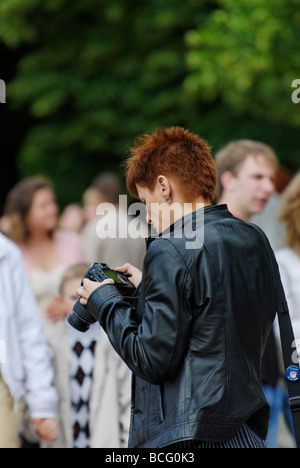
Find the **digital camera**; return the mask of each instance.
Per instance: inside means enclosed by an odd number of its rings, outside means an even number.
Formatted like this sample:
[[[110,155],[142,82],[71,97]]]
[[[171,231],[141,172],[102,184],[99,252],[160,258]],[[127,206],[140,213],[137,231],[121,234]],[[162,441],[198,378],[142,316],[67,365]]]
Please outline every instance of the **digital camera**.
[[[114,284],[122,295],[129,298],[135,293],[135,287],[129,280],[130,275],[118,272],[110,268],[107,264],[101,263],[93,263],[84,277],[92,281],[101,282],[107,279],[114,279]],[[90,325],[94,324],[96,321],[88,311],[86,307],[81,304],[79,299],[76,303],[73,309],[73,313],[69,316],[68,321],[71,326],[81,332],[85,332],[89,329]],[[83,286],[83,281],[82,279],[81,285]]]

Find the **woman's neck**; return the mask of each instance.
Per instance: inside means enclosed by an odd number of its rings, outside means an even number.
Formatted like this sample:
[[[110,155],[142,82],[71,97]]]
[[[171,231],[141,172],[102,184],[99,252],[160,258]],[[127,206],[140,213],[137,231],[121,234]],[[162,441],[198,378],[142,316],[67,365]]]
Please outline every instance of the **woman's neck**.
[[[54,237],[52,232],[48,231],[34,231],[36,232],[31,232],[27,239],[25,241],[26,246],[39,245],[48,244],[52,242]]]

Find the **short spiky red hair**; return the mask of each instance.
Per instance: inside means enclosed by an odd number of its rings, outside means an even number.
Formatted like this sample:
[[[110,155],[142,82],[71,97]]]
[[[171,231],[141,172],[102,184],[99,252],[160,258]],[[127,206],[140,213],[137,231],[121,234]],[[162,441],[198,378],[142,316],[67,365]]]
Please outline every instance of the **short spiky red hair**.
[[[212,202],[215,192],[217,178],[215,164],[211,154],[211,150],[206,141],[185,129],[180,127],[171,127],[169,128],[157,129],[153,134],[145,134],[137,138],[135,143],[131,150],[131,155],[125,163],[126,171],[127,186],[129,191],[134,197],[138,198],[136,183],[153,191],[158,176],[161,175],[172,177],[178,181],[181,187],[181,192],[188,203],[194,200],[199,196],[203,196],[206,201]]]

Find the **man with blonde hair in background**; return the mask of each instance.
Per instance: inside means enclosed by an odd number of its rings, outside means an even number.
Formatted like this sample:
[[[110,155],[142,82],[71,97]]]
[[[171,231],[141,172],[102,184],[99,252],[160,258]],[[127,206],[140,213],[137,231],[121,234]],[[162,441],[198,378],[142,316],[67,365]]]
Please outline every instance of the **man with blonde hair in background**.
[[[227,203],[229,210],[233,215],[249,223],[252,216],[261,212],[265,207],[275,190],[275,179],[278,166],[278,160],[276,155],[272,148],[265,144],[260,142],[249,140],[240,140],[230,143],[215,155],[218,177],[216,196],[218,204]]]

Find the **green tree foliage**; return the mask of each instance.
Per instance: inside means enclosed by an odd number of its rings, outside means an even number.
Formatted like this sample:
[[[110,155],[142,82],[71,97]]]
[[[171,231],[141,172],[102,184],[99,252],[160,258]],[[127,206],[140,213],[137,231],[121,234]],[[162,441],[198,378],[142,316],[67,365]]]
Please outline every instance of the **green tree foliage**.
[[[299,0],[271,0],[219,0],[218,5],[207,17],[205,23],[187,33],[189,75],[185,82],[185,91],[203,103],[219,103],[214,122],[221,124],[220,135],[224,136],[224,131],[234,136],[241,137],[243,133],[265,140],[279,149],[282,162],[296,168],[300,163],[300,155],[298,142],[300,121],[300,106],[293,104],[291,97],[294,90],[291,86],[294,80],[300,78],[300,19]],[[222,121],[217,117],[223,114]],[[224,112],[226,109],[227,119]]]
[[[24,106],[35,120],[23,144],[19,162],[22,174],[47,173],[53,177],[64,202],[79,195],[97,172],[118,165],[134,139],[139,133],[150,130],[160,125],[185,124],[189,110],[189,105],[182,92],[182,84],[186,76],[185,47],[184,35],[186,31],[198,25],[204,16],[204,10],[199,8],[199,1],[191,0],[180,2],[174,0],[141,2],[132,0],[0,0],[0,35],[11,48],[27,45],[27,50],[19,64],[17,76],[8,88],[9,101]]]
[[[184,0],[149,0],[142,2],[133,0],[0,0],[0,38],[9,48],[24,51],[19,62],[16,76],[7,89],[7,106],[24,109],[32,123],[23,143],[18,157],[21,176],[44,172],[53,178],[61,204],[78,199],[93,177],[100,171],[118,166],[136,135],[163,125],[183,125],[207,138],[215,150],[233,138],[256,138],[271,144],[278,153],[282,161],[294,168],[299,164],[298,129],[300,122],[300,107],[291,102],[292,80],[300,78],[299,35],[300,12],[296,0],[272,0]]]

